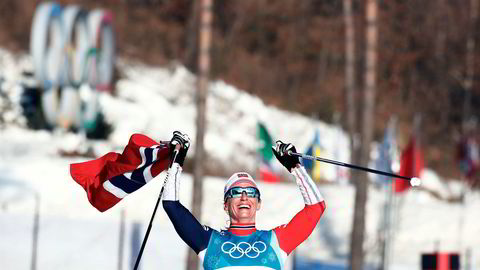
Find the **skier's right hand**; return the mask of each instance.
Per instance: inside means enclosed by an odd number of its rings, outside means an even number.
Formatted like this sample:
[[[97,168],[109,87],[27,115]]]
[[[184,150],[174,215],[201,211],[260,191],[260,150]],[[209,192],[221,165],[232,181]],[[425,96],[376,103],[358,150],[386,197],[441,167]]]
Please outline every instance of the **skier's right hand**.
[[[169,155],[171,162],[172,160],[171,164],[176,163],[177,163],[181,166],[183,166],[184,161],[190,145],[190,139],[188,135],[180,132],[181,131],[173,131],[173,136],[169,143]],[[174,150],[178,149],[178,151]]]

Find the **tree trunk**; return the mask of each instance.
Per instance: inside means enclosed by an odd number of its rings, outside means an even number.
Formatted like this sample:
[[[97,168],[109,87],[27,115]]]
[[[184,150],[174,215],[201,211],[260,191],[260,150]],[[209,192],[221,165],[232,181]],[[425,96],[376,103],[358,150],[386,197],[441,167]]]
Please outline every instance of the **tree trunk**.
[[[437,29],[435,44],[435,53],[436,61],[440,64],[442,68],[445,68],[445,53],[446,49],[448,21],[446,18],[449,14],[445,11],[448,11],[448,7],[446,5],[446,0],[438,0],[435,6],[436,7],[435,11],[436,17],[435,17]]]
[[[361,126],[360,165],[365,167],[368,165],[370,150],[370,145],[373,138],[375,101],[376,79],[376,63],[377,31],[377,0],[367,0],[366,3],[366,61],[364,83],[365,81],[362,112],[361,117],[362,128]],[[352,235],[351,236],[351,252],[350,265],[352,270],[363,270],[364,258],[363,246],[365,229],[365,223],[368,182],[368,178],[366,172],[356,172],[352,175],[359,178],[354,178],[356,186],[355,204]]]
[[[463,131],[466,132],[470,118],[471,112],[471,91],[472,91],[475,68],[475,33],[476,27],[475,27],[478,15],[478,0],[470,0],[470,13],[469,30],[467,38],[466,47],[466,73],[464,82],[465,94],[463,109]]]
[[[183,61],[188,69],[195,73],[198,67],[196,65],[196,59],[198,59],[198,52],[197,48],[198,48],[197,44],[198,40],[198,30],[196,26],[198,25],[198,16],[199,10],[198,5],[199,7],[198,1],[193,1],[191,8],[189,20],[186,29],[186,47],[184,56]]]
[[[200,35],[198,67],[197,94],[197,115],[196,124],[197,128],[196,137],[196,141],[193,173],[194,175],[192,207],[192,213],[197,219],[201,220],[201,214],[203,191],[204,162],[206,158],[204,146],[204,136],[206,128],[206,103],[208,87],[208,83],[210,68],[210,52],[211,36],[212,14],[212,0],[201,0],[200,17]],[[198,270],[198,258],[194,251],[190,249],[188,255],[187,270]]]
[[[351,162],[354,163],[357,161],[353,157],[358,145],[356,142],[356,138],[358,137],[356,124],[357,120],[355,117],[357,114],[356,109],[357,107],[355,102],[356,98],[355,60],[355,36],[352,6],[352,0],[343,0],[343,5],[345,29],[345,84],[347,125],[350,136],[350,140]]]

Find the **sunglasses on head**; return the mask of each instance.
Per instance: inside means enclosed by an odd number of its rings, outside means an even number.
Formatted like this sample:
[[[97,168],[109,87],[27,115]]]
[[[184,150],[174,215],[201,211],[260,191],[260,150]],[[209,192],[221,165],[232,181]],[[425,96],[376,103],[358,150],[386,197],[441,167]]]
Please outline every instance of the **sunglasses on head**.
[[[260,201],[260,194],[259,190],[255,187],[232,187],[234,188],[230,188],[226,193],[224,198],[225,202],[228,198],[237,198],[242,196],[243,192],[245,192],[247,197],[254,198],[258,198]]]

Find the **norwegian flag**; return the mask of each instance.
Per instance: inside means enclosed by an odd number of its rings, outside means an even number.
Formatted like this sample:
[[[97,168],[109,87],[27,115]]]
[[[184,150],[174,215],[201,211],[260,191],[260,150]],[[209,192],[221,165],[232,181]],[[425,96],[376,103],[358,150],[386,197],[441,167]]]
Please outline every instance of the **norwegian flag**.
[[[70,165],[70,173],[73,179],[85,189],[89,202],[102,213],[115,205],[127,195],[139,189],[167,168],[169,164],[168,143],[164,142],[159,143],[144,135],[140,134],[133,134],[130,139],[122,154],[110,152],[97,159],[80,163],[75,163]]]

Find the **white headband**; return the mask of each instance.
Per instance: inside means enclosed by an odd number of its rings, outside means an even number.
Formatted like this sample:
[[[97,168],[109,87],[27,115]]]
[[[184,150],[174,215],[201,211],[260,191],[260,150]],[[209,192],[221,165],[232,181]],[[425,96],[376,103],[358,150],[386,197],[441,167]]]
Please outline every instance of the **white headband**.
[[[257,185],[255,181],[248,173],[244,172],[236,172],[238,173],[234,173],[228,180],[225,185],[224,190],[224,195],[233,185],[234,187],[236,183],[241,182],[247,182],[251,183],[254,187],[257,187]]]

